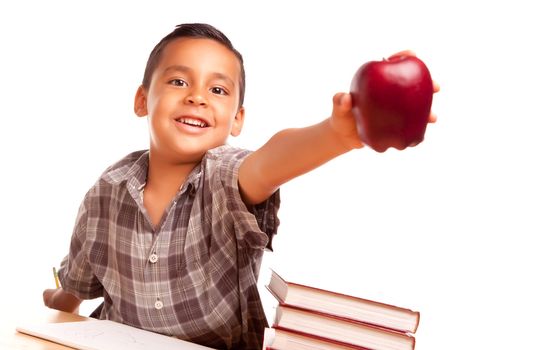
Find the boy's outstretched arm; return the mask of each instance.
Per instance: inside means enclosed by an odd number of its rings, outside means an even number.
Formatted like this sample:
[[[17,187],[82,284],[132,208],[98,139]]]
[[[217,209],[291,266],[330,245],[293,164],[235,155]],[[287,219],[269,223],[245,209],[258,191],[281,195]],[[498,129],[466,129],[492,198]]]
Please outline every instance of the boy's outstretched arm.
[[[65,291],[61,288],[56,289],[46,289],[43,293],[43,301],[47,307],[55,309],[72,313],[77,313],[82,300],[71,294]]]
[[[364,147],[358,136],[354,117],[351,112],[352,105],[351,96],[346,93],[337,93],[333,99],[333,109],[331,117],[317,124],[303,128],[283,130],[277,133],[264,145],[245,159],[239,170],[239,187],[244,201],[248,204],[257,204],[267,199],[284,183],[296,177],[308,172],[332,159],[353,149]]]

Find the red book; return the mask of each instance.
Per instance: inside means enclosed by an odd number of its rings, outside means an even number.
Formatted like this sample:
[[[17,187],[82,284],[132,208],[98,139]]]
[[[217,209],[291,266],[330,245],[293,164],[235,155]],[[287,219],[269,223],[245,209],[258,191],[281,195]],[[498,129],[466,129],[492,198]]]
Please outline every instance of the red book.
[[[302,309],[288,305],[279,304],[277,308],[274,323],[274,327],[276,327],[322,338],[328,341],[340,342],[357,347],[379,350],[413,350],[415,345],[415,338],[409,334],[395,331],[385,328],[374,326],[373,325],[338,317],[324,313],[315,311]]]
[[[355,346],[316,336],[297,332],[295,331],[275,327],[271,328],[265,328],[264,337],[263,350],[367,350],[366,348]]]
[[[416,311],[344,294],[286,281],[275,272],[273,271],[267,288],[278,300],[280,304],[298,307],[306,310],[310,310],[352,320],[399,331],[405,333],[415,333],[419,323],[420,314]]]

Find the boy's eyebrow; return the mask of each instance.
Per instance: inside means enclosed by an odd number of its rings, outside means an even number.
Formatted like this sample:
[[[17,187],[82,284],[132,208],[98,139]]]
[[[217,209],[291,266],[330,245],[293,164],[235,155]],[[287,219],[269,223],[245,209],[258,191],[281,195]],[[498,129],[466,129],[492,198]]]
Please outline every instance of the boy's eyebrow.
[[[181,65],[174,65],[167,67],[164,71],[164,73],[167,73],[171,71],[175,71],[189,73],[193,71],[193,69],[187,66]],[[214,72],[210,74],[216,78],[216,79],[220,79],[226,81],[226,82],[234,87],[235,85],[234,80],[229,77],[226,74],[218,72]]]

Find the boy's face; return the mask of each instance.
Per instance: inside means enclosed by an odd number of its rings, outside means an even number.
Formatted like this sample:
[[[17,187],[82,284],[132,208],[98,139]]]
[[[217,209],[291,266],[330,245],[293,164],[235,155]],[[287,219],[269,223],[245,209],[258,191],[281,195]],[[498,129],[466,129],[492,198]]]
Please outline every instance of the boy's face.
[[[240,62],[228,48],[217,42],[209,39],[189,38],[180,38],[172,41],[165,47],[158,65],[154,71],[149,89],[139,88],[135,100],[135,111],[138,116],[148,116],[151,152],[173,161],[199,161],[209,149],[225,144],[229,135],[237,136],[241,131],[245,109],[238,108],[239,96]]]

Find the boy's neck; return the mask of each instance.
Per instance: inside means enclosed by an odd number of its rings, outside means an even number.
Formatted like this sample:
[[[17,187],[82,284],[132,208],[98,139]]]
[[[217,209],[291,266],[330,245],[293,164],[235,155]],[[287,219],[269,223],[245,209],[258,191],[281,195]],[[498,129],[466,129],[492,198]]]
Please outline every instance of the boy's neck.
[[[150,154],[148,170],[145,189],[149,187],[154,191],[162,193],[163,192],[175,194],[180,188],[192,170],[196,167],[199,162],[195,162],[175,163]]]
[[[149,164],[146,182],[144,189],[143,202],[153,226],[158,229],[164,213],[192,170],[194,169],[199,162],[174,163],[170,161],[151,154],[150,151]]]

